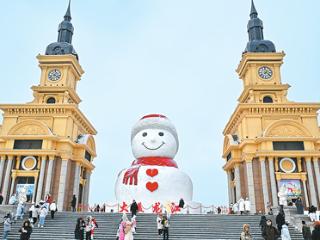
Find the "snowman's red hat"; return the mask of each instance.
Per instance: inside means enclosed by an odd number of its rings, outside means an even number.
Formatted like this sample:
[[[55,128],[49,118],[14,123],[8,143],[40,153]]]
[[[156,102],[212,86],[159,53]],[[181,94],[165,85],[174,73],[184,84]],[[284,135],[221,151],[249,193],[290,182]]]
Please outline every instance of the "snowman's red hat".
[[[159,114],[151,114],[143,116],[137,123],[136,123],[132,129],[131,136],[131,141],[137,133],[145,129],[160,129],[166,130],[171,133],[174,137],[178,146],[179,142],[177,132],[174,126],[171,122],[166,116]]]

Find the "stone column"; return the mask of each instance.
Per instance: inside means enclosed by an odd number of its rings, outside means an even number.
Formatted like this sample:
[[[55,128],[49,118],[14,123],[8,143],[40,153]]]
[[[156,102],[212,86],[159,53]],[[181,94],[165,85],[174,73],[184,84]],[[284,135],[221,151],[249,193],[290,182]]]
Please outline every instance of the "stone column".
[[[41,165],[39,178],[38,182],[38,186],[36,198],[36,202],[39,202],[42,198],[43,190],[42,192],[43,188],[44,176],[46,164],[46,156],[42,156],[41,159]]]
[[[265,161],[265,157],[260,157],[261,176],[262,180],[263,200],[264,198],[265,213],[269,212],[268,211],[268,207],[267,207],[269,200],[269,195],[267,181],[266,168]]]
[[[79,199],[79,192],[80,176],[80,164],[78,163],[76,163],[75,170],[74,183],[73,190],[73,194],[76,195],[77,203],[76,201],[76,206],[78,205]]]
[[[311,199],[311,203],[313,206],[317,206],[317,200],[315,188],[313,173],[311,159],[311,157],[307,157],[305,158],[306,162],[307,172],[309,184],[310,194]]]
[[[45,190],[45,194],[51,194],[51,189],[52,175],[54,159],[54,156],[49,156],[48,167],[46,179]]]
[[[11,177],[11,173],[13,161],[13,156],[8,156],[7,162],[7,166],[6,168],[4,181],[2,190],[3,196],[4,198],[3,203],[6,204],[8,199],[8,194],[9,184]]]
[[[38,175],[37,175],[34,180],[34,191],[32,197],[32,202],[35,202],[36,194],[36,192],[35,192],[37,188],[38,182]]]
[[[87,205],[89,205],[89,198],[90,186],[91,172],[87,171],[86,178],[87,178],[86,185],[85,196],[84,203]]]
[[[306,179],[303,179],[302,182],[303,182],[304,196],[307,209],[310,205],[309,206],[309,201],[308,194],[306,186]]]
[[[68,161],[68,159],[62,159],[61,163],[61,167],[59,183],[59,188],[58,195],[57,206],[60,211],[66,210],[68,210],[63,208],[64,204],[65,192],[65,188],[67,180]]]
[[[14,192],[14,188],[16,177],[17,176],[12,176],[11,185],[10,189],[10,193],[9,196],[12,196]]]
[[[252,159],[246,159],[247,178],[248,187],[249,199],[251,203],[251,213],[256,213],[255,193],[254,184],[253,174],[252,163]]]
[[[232,184],[231,175],[231,171],[229,171],[231,170],[227,171],[228,185],[228,193],[229,201],[229,205],[231,204],[233,200],[232,199],[232,195],[231,182]]]
[[[269,167],[270,180],[272,196],[272,203],[273,207],[279,206],[278,205],[278,203],[277,188],[275,176],[274,166],[273,157],[268,157]]]
[[[4,172],[5,157],[6,156],[0,156],[0,188],[1,190],[1,186]]]
[[[317,157],[314,157],[313,160],[314,169],[316,178],[317,186],[318,193],[319,199],[320,201],[320,175],[319,166],[319,162]]]
[[[236,193],[236,201],[238,201],[241,197],[241,184],[240,173],[240,169],[239,164],[235,164],[234,170],[235,176]]]

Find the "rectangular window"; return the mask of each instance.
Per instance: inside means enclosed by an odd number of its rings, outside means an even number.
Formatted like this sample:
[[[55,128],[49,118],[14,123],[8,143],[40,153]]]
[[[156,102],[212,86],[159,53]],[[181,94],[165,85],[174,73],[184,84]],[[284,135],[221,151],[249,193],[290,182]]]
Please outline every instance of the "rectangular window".
[[[273,149],[276,151],[294,150],[304,150],[304,142],[302,141],[289,141],[291,142],[283,141],[276,141],[274,142],[273,143]]]
[[[227,159],[228,162],[232,157],[231,151],[227,156],[226,160]]]
[[[87,150],[85,153],[85,158],[86,160],[91,161],[91,155]]]
[[[42,142],[44,141],[40,140],[15,140],[14,145],[14,149],[41,149],[42,147]]]

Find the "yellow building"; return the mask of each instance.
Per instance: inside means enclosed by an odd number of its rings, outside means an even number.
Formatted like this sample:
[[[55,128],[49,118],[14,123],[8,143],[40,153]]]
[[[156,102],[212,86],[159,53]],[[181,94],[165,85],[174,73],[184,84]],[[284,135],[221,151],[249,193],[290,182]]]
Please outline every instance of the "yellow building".
[[[80,99],[76,91],[77,84],[84,72],[79,62],[78,57],[72,45],[73,27],[71,23],[70,4],[63,20],[60,24],[58,40],[47,47],[45,55],[37,55],[41,72],[39,85],[32,87],[34,98],[32,102],[24,104],[1,104],[0,108],[3,112],[3,122],[0,126],[0,186],[6,204],[11,195],[24,188],[28,191],[28,201],[38,201],[45,198],[45,194],[50,194],[57,202],[59,210],[70,210],[70,203],[74,193],[80,206],[88,204],[90,177],[94,168],[93,160],[96,156],[95,143],[93,136],[97,133],[95,129],[79,108]]]
[[[229,202],[233,203],[242,198],[248,197],[251,202],[251,212],[261,211],[265,213],[268,203],[274,206],[278,206],[278,194],[280,187],[285,186],[290,200],[294,200],[300,195],[306,207],[312,205],[319,207],[320,193],[320,174],[319,170],[320,144],[320,133],[317,118],[317,112],[320,107],[320,103],[296,103],[287,99],[287,92],[290,86],[281,82],[281,67],[285,53],[277,52],[273,43],[263,38],[263,22],[259,19],[253,1],[248,26],[249,42],[237,69],[240,78],[243,82],[243,90],[238,100],[238,105],[227,124],[223,132],[224,136],[223,157],[225,161],[224,169],[228,176]]]

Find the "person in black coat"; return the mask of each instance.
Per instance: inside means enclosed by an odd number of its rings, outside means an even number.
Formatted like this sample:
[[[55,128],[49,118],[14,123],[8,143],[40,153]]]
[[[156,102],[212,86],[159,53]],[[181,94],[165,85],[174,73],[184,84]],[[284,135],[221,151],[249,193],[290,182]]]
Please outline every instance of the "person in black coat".
[[[260,222],[259,224],[262,234],[266,226],[266,222],[267,222],[266,216],[263,215],[264,216],[261,216]]]
[[[312,240],[320,240],[320,221],[317,221],[315,224],[314,230],[312,232]]]
[[[20,228],[19,232],[21,233],[20,236],[20,240],[29,240],[32,232],[32,228],[29,220],[27,220],[22,224],[24,225]]]
[[[2,205],[4,199],[2,193],[0,193],[0,205]]]
[[[285,223],[285,215],[283,211],[280,211],[276,218],[276,222],[277,226],[279,232],[281,232],[282,228],[282,225],[286,224]]]
[[[297,214],[304,214],[304,207],[302,201],[300,197],[298,197],[295,203],[296,208],[297,210]]]
[[[134,215],[137,215],[138,207],[138,206],[135,200],[134,199],[130,207],[130,210],[132,214],[132,218]]]
[[[76,204],[77,200],[76,195],[73,195],[73,197],[71,203],[72,211],[75,212],[76,210]]]
[[[309,240],[313,239],[311,237],[311,231],[309,226],[305,224],[307,223],[304,221],[302,221],[302,232],[304,240]]]
[[[83,233],[81,232],[81,228],[83,220],[82,218],[78,218],[77,221],[77,223],[74,231],[75,239],[83,239]]]
[[[184,208],[185,203],[182,197],[179,202],[179,208]]]

